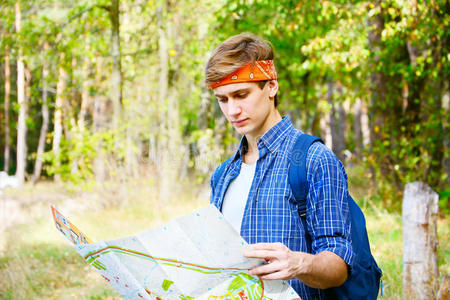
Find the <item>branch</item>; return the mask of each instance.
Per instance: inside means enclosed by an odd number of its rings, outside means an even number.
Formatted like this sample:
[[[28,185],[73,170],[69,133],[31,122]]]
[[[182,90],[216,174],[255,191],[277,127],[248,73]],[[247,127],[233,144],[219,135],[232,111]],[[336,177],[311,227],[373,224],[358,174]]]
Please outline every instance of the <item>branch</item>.
[[[95,8],[101,8],[107,10],[109,13],[110,11],[110,6],[100,5],[93,5],[91,6],[86,8],[80,11],[66,20],[66,21],[59,25],[59,26],[61,29],[63,28],[74,20],[78,18],[83,15],[83,14],[92,10]]]

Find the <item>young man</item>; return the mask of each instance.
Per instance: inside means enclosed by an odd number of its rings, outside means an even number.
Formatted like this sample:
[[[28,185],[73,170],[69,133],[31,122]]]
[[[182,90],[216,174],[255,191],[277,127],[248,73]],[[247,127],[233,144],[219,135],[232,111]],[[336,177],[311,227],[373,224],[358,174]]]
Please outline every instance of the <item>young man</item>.
[[[224,215],[251,246],[245,254],[246,257],[265,259],[268,263],[248,271],[253,275],[269,280],[288,280],[302,299],[325,299],[324,289],[340,285],[345,282],[354,259],[351,243],[348,204],[344,200],[348,192],[345,170],[334,154],[321,143],[313,143],[307,154],[307,175],[309,190],[307,198],[306,229],[302,224],[288,179],[289,157],[295,139],[301,132],[293,127],[288,117],[281,117],[277,107],[278,82],[273,60],[273,50],[267,42],[251,34],[240,34],[229,38],[215,49],[206,66],[206,82],[213,91],[224,115],[242,137],[238,150],[227,162],[223,173],[217,178],[217,169],[211,177],[211,201]],[[312,240],[308,242],[307,232]]]

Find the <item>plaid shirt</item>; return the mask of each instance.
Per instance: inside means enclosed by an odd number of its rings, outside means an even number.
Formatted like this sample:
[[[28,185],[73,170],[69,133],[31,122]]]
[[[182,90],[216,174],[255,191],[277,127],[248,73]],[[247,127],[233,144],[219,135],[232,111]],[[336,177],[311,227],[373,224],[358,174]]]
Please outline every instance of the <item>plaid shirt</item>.
[[[351,267],[353,263],[354,255],[351,244],[350,229],[350,222],[348,214],[348,205],[345,200],[348,192],[347,183],[347,176],[342,164],[333,153],[321,143],[314,143],[307,152],[307,178],[309,187],[306,216],[307,230],[311,237],[312,243],[308,243],[305,234],[305,229],[298,214],[296,201],[288,181],[289,156],[296,138],[301,132],[293,127],[288,117],[284,117],[281,121],[265,133],[257,142],[259,153],[254,179],[249,193],[242,222],[240,234],[249,244],[264,242],[281,242],[294,251],[301,251],[315,254],[326,250],[336,253]],[[221,210],[223,200],[229,183],[238,176],[242,162],[242,155],[246,152],[247,143],[244,136],[237,151],[221,178],[215,178],[217,172],[213,173],[211,180],[211,203]],[[297,279],[288,281],[302,299],[326,299],[322,290],[310,288]],[[218,182],[214,187],[212,182]]]

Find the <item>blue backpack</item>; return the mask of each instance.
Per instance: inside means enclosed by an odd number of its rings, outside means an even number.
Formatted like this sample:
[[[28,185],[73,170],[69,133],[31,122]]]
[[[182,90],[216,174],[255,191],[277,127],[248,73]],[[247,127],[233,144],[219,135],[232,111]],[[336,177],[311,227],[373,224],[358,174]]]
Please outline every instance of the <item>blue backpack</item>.
[[[327,289],[324,291],[328,299],[349,299],[353,300],[364,299],[372,300],[377,298],[380,285],[380,281],[382,273],[371,253],[366,227],[364,215],[359,207],[349,194],[348,196],[349,213],[351,221],[351,234],[353,250],[356,256],[352,270],[350,275],[344,284],[338,287]],[[308,192],[308,185],[306,175],[306,157],[309,147],[316,142],[323,142],[320,138],[305,134],[300,134],[295,142],[291,152],[288,180],[298,205],[298,212],[305,228],[307,228],[306,223],[306,199]],[[307,238],[311,244],[310,237],[307,232]]]

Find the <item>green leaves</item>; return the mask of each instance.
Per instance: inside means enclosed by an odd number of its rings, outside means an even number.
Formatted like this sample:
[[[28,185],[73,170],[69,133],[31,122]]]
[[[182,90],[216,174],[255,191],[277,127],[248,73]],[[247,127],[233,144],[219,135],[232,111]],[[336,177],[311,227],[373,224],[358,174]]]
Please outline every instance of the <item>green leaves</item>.
[[[119,132],[110,131],[111,48],[110,44],[111,24],[108,10],[111,0],[51,1],[21,1],[23,13],[20,33],[14,30],[14,1],[5,1],[0,9],[0,50],[8,46],[13,69],[18,46],[22,47],[26,65],[32,72],[29,130],[29,149],[33,149],[39,134],[42,85],[41,69],[44,60],[48,66],[47,86],[49,107],[53,109],[60,54],[64,54],[63,64],[68,73],[64,122],[67,136],[73,131],[81,110],[81,94],[89,96],[85,118],[87,135],[68,138],[63,144],[62,165],[51,171],[69,175],[71,163],[80,162],[76,181],[92,176],[92,162],[98,154],[94,149],[98,145],[121,165],[127,158],[127,151],[135,156],[148,155],[150,143],[156,150],[164,134],[162,125],[169,112],[177,111],[174,131],[181,135],[181,143],[194,150],[187,159],[191,171],[200,181],[206,179],[217,162],[230,151],[238,139],[226,123],[209,90],[204,87],[204,66],[213,48],[231,35],[247,31],[261,36],[273,43],[280,87],[280,109],[305,131],[325,135],[333,107],[345,106],[346,131],[343,136],[347,150],[358,154],[357,160],[371,168],[381,191],[401,190],[403,185],[410,180],[429,181],[437,190],[442,189],[448,176],[443,169],[443,160],[449,156],[445,134],[449,130],[442,96],[448,92],[449,55],[447,47],[449,19],[445,0],[435,0],[430,2],[391,0],[378,2],[368,1],[317,1],[265,0],[195,1],[191,0],[159,2],[122,0],[120,4],[120,45],[122,56],[124,119]],[[157,9],[164,2],[168,8],[161,20],[167,43],[169,89],[176,94],[171,106],[158,101],[160,67]],[[360,134],[355,131],[356,114],[353,105],[357,100],[366,104],[366,145],[358,146]],[[13,93],[11,99],[11,129],[16,119],[17,104]],[[102,130],[95,133],[94,116],[102,120]],[[116,135],[127,136],[127,145],[117,145]],[[94,115],[102,104],[104,115]],[[208,162],[199,160],[199,153],[209,158]],[[48,166],[53,167],[51,154],[48,158]],[[43,53],[43,45],[48,43],[48,49]]]

